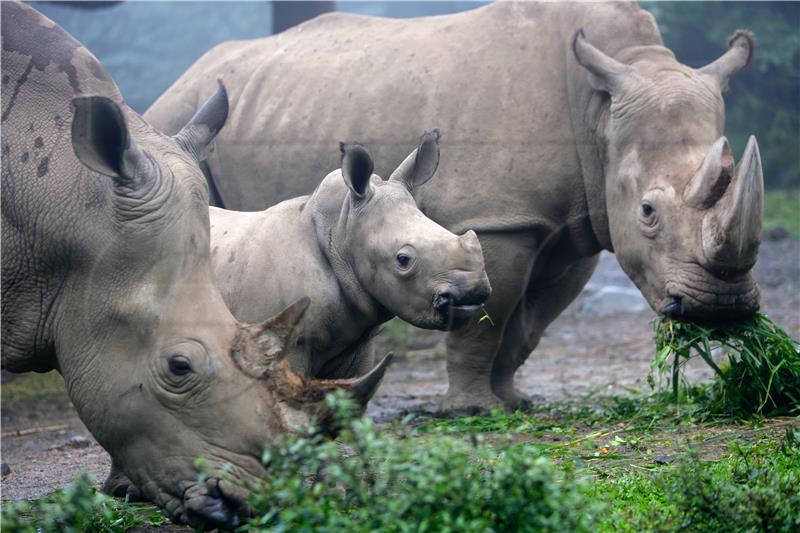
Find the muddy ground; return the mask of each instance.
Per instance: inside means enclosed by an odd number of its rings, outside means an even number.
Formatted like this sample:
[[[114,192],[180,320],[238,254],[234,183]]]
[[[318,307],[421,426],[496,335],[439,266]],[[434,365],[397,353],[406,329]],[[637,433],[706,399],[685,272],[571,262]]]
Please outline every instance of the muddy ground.
[[[584,292],[549,328],[540,345],[517,375],[519,389],[542,401],[573,399],[584,401],[594,395],[625,393],[632,389],[648,391],[646,380],[653,354],[651,319],[655,316],[619,267],[613,255],[604,253],[597,270]],[[73,480],[86,470],[102,482],[111,466],[108,456],[90,436],[66,398],[59,376],[35,375],[13,376],[4,372],[2,398],[2,461],[4,465],[1,489],[3,500],[30,499],[43,496]],[[372,401],[368,414],[380,422],[391,420],[409,411],[435,411],[438,399],[447,388],[442,334],[392,324],[382,335],[380,349],[391,349],[401,355],[388,372],[380,391]],[[800,336],[800,241],[768,241],[763,243],[756,271],[762,290],[762,309],[796,338]],[[688,375],[695,380],[711,379],[711,371],[702,364],[691,366]]]

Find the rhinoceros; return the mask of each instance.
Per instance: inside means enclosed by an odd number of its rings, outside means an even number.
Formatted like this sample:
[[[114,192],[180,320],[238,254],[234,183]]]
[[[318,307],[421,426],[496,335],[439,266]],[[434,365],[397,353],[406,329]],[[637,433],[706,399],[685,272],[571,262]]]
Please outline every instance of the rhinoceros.
[[[367,149],[360,145],[341,145],[342,168],[327,175],[312,195],[295,198],[259,212],[240,212],[211,208],[212,270],[226,303],[239,321],[272,314],[306,294],[313,302],[297,329],[303,342],[292,358],[293,368],[304,375],[327,378],[347,378],[363,374],[373,368],[372,338],[381,324],[395,316],[422,328],[450,329],[459,327],[474,317],[491,292],[484,266],[480,245],[474,231],[457,237],[419,212],[411,192],[432,178],[439,160],[438,130],[423,135],[418,146],[385,181],[372,173],[374,164]]]
[[[260,461],[264,443],[280,432],[293,430],[291,413],[326,415],[322,395],[336,385],[360,393],[362,402],[370,395],[383,370],[350,380],[312,380],[292,373],[286,358],[296,336],[293,331],[310,301],[305,297],[267,321],[242,325],[234,319],[213,283],[210,263],[208,193],[197,159],[226,120],[229,100],[221,87],[179,133],[171,137],[161,134],[125,105],[113,80],[90,52],[51,21],[23,3],[2,2],[2,368],[14,372],[59,370],[70,398],[88,429],[147,498],[156,502],[173,520],[211,527],[236,525],[246,509],[246,488],[213,475],[199,483],[194,459],[204,457],[213,471],[229,465],[232,476],[247,485],[265,473]]]
[[[144,115],[166,131],[178,131],[212,89],[219,75],[231,86],[231,124],[215,141],[206,172],[218,198],[226,208],[248,210],[314,189],[313,177],[334,164],[332,139],[358,138],[373,147],[379,175],[409,152],[408,137],[430,121],[445,131],[438,181],[414,193],[422,212],[454,233],[477,231],[494,292],[486,305],[496,327],[475,324],[448,334],[446,409],[503,404],[516,407],[526,399],[514,387],[514,374],[538,343],[544,329],[578,295],[592,273],[601,249],[615,252],[619,262],[658,314],[697,320],[733,318],[752,313],[759,306],[759,292],[752,273],[760,239],[763,184],[758,146],[751,136],[738,167],[724,132],[724,93],[733,74],[750,62],[755,46],[750,32],[736,31],[724,55],[699,70],[681,64],[664,45],[653,16],[632,3],[498,3],[450,16],[397,20],[346,14],[327,14],[270,38],[223,43],[204,54]]]

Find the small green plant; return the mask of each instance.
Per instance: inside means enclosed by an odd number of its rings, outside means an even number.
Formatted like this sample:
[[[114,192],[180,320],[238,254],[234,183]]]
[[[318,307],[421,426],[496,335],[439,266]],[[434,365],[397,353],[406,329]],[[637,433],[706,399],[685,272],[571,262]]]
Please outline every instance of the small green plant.
[[[329,396],[331,406],[344,417],[338,443],[318,437],[286,437],[268,446],[263,457],[269,477],[250,499],[257,516],[239,531],[343,531],[354,532],[455,531],[475,532],[496,531],[588,531],[595,507],[580,495],[582,482],[576,480],[571,469],[561,471],[531,448],[519,447],[495,449],[476,437],[466,440],[440,435],[410,438],[410,434],[393,438],[377,430],[369,419],[347,419],[347,400],[339,396]]]
[[[48,496],[31,502],[25,501],[10,503],[4,502],[0,526],[3,532],[26,533],[123,533],[136,526],[158,526],[167,523],[167,518],[149,504],[128,504],[114,499],[99,492],[90,476],[84,474],[69,486],[59,490]]]
[[[662,318],[655,320],[656,356],[651,368],[661,373],[670,372],[674,399],[680,399],[680,385],[685,383],[680,368],[694,355],[701,357],[715,372],[716,380],[711,384],[709,410],[741,417],[755,415],[775,416],[794,413],[800,409],[800,345],[765,315],[757,313],[751,318],[740,322],[703,325],[684,321]],[[720,348],[727,356],[727,362],[718,365],[714,360],[712,352]],[[655,384],[650,376],[651,385]]]
[[[483,313],[483,315],[479,318],[478,322],[481,323],[485,321],[488,321],[491,326],[495,326],[495,324],[492,319],[484,305],[481,305],[481,309]]]

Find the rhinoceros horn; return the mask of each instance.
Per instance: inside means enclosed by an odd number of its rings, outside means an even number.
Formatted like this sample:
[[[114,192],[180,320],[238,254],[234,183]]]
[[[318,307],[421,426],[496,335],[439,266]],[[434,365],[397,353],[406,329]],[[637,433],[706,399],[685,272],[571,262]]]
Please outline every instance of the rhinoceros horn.
[[[424,133],[421,137],[417,148],[408,156],[404,160],[390,176],[389,181],[398,181],[403,183],[410,190],[422,185],[432,178],[438,167],[440,154],[439,149],[439,143],[440,133],[438,129],[434,129]]]
[[[684,201],[688,206],[698,209],[707,209],[711,207],[722,197],[733,177],[734,165],[734,159],[727,138],[723,136],[714,143],[705,157],[701,166],[687,185],[683,195]]]
[[[314,404],[323,400],[326,394],[336,389],[344,389],[363,408],[371,398],[382,380],[385,371],[393,357],[392,353],[387,354],[371,371],[361,377],[346,379],[313,379],[298,374],[291,370],[287,356],[295,344],[297,336],[297,325],[310,303],[310,298],[304,297],[292,304],[277,315],[260,324],[243,326],[240,338],[232,352],[233,359],[242,370],[249,375],[258,379],[271,379],[281,399],[300,404]]]
[[[327,393],[338,389],[345,390],[358,405],[363,408],[372,397],[380,384],[385,372],[393,358],[394,353],[388,353],[371,371],[359,377],[346,379],[312,379],[296,374],[290,368],[287,360],[281,364],[280,380],[278,389],[281,393],[282,399],[287,399],[303,404],[315,404],[323,400]]]
[[[308,297],[303,297],[273,317],[261,323],[242,326],[239,339],[231,353],[234,360],[243,371],[253,377],[260,379],[265,377],[274,369],[278,368],[278,364],[285,359],[296,340],[296,327],[311,302]]]
[[[762,167],[756,138],[752,135],[748,141],[742,159],[735,169],[733,184],[713,206],[709,207],[702,221],[702,245],[705,262],[717,270],[737,272],[749,270],[755,264],[761,237],[764,189]],[[713,187],[704,187],[712,191],[710,197],[714,197]]]

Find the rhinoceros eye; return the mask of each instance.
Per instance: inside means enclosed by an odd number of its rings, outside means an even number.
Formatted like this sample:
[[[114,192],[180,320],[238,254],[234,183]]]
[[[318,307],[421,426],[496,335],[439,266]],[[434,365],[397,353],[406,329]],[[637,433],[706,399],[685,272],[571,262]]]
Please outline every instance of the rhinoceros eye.
[[[193,371],[190,363],[186,357],[182,355],[173,355],[168,362],[169,369],[172,374],[179,376],[185,376]]]
[[[654,210],[653,206],[648,202],[643,202],[641,206],[643,216],[648,217],[649,217],[653,214]]]
[[[406,268],[409,266],[411,259],[409,256],[403,253],[399,253],[397,256],[397,261],[398,265],[402,268]]]

